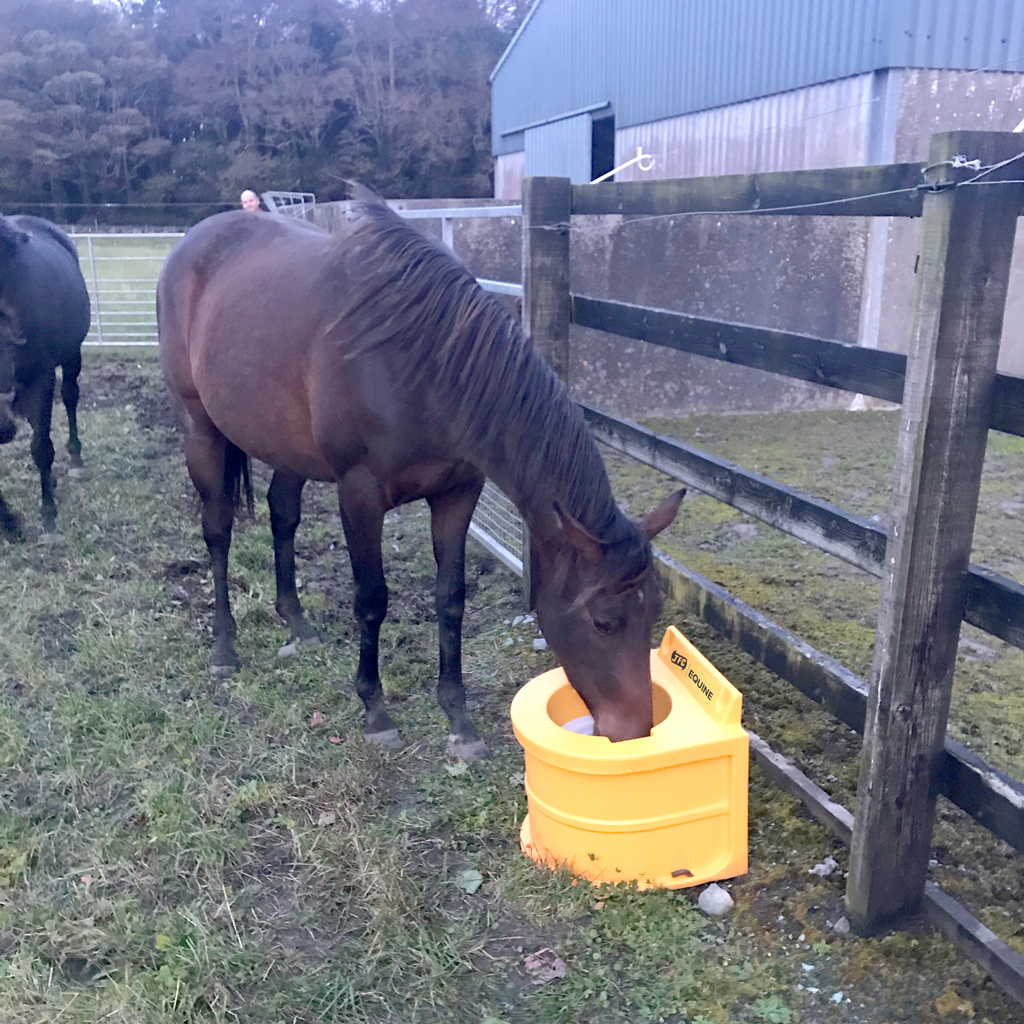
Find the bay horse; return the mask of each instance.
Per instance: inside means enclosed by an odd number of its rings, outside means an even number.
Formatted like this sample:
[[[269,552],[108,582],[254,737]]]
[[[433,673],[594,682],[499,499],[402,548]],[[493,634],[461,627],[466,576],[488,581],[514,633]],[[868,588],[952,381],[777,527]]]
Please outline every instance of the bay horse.
[[[52,469],[54,450],[50,435],[57,366],[62,368],[61,394],[68,420],[69,436],[67,447],[74,475],[82,472],[81,446],[77,429],[78,379],[81,369],[81,346],[90,326],[90,302],[74,242],[57,226],[41,218],[26,216],[0,217],[0,445],[12,441],[16,433],[15,413],[27,419],[33,430],[31,453],[40,476],[43,535],[52,535],[56,529],[56,507]],[[0,532],[13,536],[19,532],[19,518],[0,495]]]
[[[468,527],[486,475],[520,508],[538,556],[537,613],[542,632],[595,719],[595,732],[617,741],[649,734],[653,715],[648,646],[662,604],[649,539],[673,521],[683,492],[674,494],[636,524],[617,507],[599,451],[574,400],[501,304],[487,293],[449,250],[415,230],[370,192],[358,190],[354,218],[339,235],[291,218],[237,211],[215,215],[190,230],[165,261],[157,293],[160,352],[165,379],[184,433],[187,468],[201,498],[203,528],[215,582],[213,673],[229,673],[238,667],[226,569],[234,512],[244,490],[252,501],[247,462],[253,456],[274,469],[268,496],[276,565],[277,609],[298,642],[313,637],[295,592],[294,541],[305,480],[334,481],[354,577],[354,608],[361,639],[355,687],[365,706],[364,735],[369,741],[396,744],[400,735],[385,706],[378,669],[378,638],[389,600],[380,551],[385,512],[423,497],[431,509],[440,654],[437,697],[450,722],[449,752],[467,760],[487,753],[466,711],[461,662],[465,544]]]

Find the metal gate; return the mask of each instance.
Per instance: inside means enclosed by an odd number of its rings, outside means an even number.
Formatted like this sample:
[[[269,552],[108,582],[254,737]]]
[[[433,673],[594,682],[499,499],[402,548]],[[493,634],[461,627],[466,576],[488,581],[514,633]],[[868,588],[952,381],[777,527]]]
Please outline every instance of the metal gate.
[[[315,206],[316,200],[315,194],[303,192],[269,191],[260,194],[269,212],[293,216],[302,219],[306,219],[307,211],[311,212]]]
[[[101,233],[75,234],[71,236],[77,247],[91,302],[91,326],[84,344],[88,346],[155,346],[157,342],[155,302],[157,280],[165,258],[183,233],[177,232],[157,233]]]

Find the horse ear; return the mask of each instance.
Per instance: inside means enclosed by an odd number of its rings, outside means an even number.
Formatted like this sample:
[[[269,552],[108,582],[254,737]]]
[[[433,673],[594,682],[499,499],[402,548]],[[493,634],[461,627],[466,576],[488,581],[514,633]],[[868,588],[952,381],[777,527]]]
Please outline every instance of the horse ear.
[[[655,536],[668,527],[675,519],[681,502],[686,492],[685,488],[676,492],[662,501],[659,505],[640,520],[639,525],[649,540],[653,540]]]
[[[580,522],[563,510],[559,503],[555,500],[554,508],[562,526],[563,534],[568,543],[588,562],[595,564],[599,562],[603,553],[603,546],[600,540],[584,527]]]

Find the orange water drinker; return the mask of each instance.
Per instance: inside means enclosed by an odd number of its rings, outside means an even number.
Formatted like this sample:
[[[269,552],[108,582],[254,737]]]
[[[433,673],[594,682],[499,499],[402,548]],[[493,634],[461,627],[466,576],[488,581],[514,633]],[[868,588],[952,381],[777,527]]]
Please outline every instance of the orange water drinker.
[[[740,724],[742,696],[675,627],[669,627],[659,649],[651,652],[655,724],[649,736],[612,744],[607,738],[574,733],[562,727],[588,711],[560,668],[531,679],[516,695],[510,708],[514,731],[525,752],[525,781],[529,810],[521,829],[521,845],[527,856],[552,866],[562,864],[596,883],[636,880],[641,887],[678,888],[736,876],[747,872],[748,738]]]

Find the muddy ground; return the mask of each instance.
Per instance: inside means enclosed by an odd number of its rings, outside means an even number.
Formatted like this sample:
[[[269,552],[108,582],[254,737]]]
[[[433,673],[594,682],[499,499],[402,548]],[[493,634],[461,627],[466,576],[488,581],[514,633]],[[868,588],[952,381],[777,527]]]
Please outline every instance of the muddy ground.
[[[331,489],[308,486],[297,544],[302,598],[325,644],[286,662],[275,656],[286,635],[273,610],[273,569],[265,504],[237,527],[231,567],[243,673],[228,682],[208,679],[211,584],[194,502],[155,359],[89,352],[82,380],[83,440],[91,477],[79,485],[67,480],[58,455],[63,544],[39,546],[36,490],[24,433],[2,453],[0,486],[27,522],[22,544],[0,543],[0,593],[6,624],[0,647],[0,958],[0,1017],[14,1021],[308,1020],[613,1021],[629,1020],[861,1022],[1020,1021],[1021,1009],[923,924],[873,940],[838,934],[829,926],[841,917],[846,851],[751,764],[750,873],[727,884],[737,908],[726,922],[707,922],[695,908],[696,893],[598,892],[533,868],[518,852],[517,830],[526,806],[506,708],[518,686],[555,663],[549,652],[534,652],[535,624],[511,622],[521,613],[518,580],[472,543],[469,549],[465,657],[471,708],[495,755],[465,770],[446,757],[444,720],[428,690],[437,667],[428,518],[421,504],[388,515],[384,551],[392,602],[381,642],[387,699],[409,745],[398,753],[365,748],[359,737],[360,709],[348,683],[354,663],[350,573]],[[692,497],[661,546],[863,675],[869,671],[878,583],[845,565],[756,524],[708,498]],[[857,512],[884,517],[897,415],[874,412],[692,418],[653,426]],[[669,609],[662,624],[677,623],[744,694],[744,721],[852,810],[860,739],[702,625]],[[1024,666],[1020,652],[966,627],[950,731],[1004,771],[1023,778]],[[1023,858],[941,800],[932,877],[1024,953]],[[986,466],[975,560],[1022,579],[1024,444],[995,434]],[[619,499],[638,515],[673,486],[666,478],[610,453],[606,458]],[[524,965],[528,953],[552,948],[567,964],[565,979],[535,986]],[[828,878],[809,873],[829,855],[840,865]],[[257,490],[265,493],[270,475],[256,467]]]

